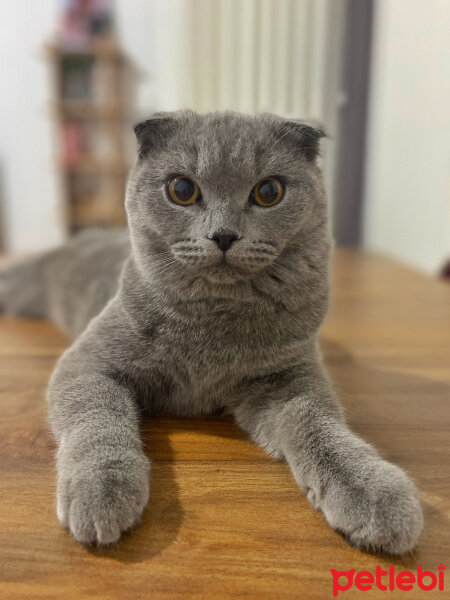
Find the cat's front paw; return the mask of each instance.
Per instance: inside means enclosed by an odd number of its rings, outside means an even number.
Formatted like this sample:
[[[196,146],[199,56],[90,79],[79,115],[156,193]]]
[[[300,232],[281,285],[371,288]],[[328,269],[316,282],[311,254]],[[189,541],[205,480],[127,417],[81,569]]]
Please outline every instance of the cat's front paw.
[[[345,478],[331,485],[324,497],[320,507],[331,526],[345,536],[349,543],[359,548],[386,552],[395,555],[399,555],[414,549],[423,527],[423,515],[416,488],[413,483],[399,467],[384,461],[379,460],[357,478],[357,484],[346,482]]]
[[[85,458],[78,463],[68,458],[60,460],[58,466],[57,505],[57,515],[62,524],[69,529],[75,539],[81,543],[107,545],[116,542],[124,532],[130,529],[139,522],[143,511],[148,501],[149,489],[149,463],[145,456],[138,452],[130,451],[123,456],[100,460]]]

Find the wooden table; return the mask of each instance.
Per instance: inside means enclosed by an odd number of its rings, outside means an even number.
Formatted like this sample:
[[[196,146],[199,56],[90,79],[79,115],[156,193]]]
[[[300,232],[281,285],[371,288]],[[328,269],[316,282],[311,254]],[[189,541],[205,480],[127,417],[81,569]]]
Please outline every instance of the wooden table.
[[[0,597],[4,599],[176,599],[323,599],[332,597],[331,569],[374,571],[376,564],[415,571],[418,564],[435,571],[441,561],[450,568],[449,494],[450,346],[450,287],[378,257],[342,249],[334,259],[332,307],[322,333],[322,345],[327,364],[343,402],[351,426],[379,448],[383,455],[406,469],[419,485],[425,513],[425,529],[416,552],[400,559],[373,555],[352,549],[327,526],[322,515],[312,509],[295,484],[287,466],[264,455],[229,419],[159,419],[143,423],[147,453],[153,460],[151,500],[140,527],[109,550],[89,550],[77,544],[57,522],[55,512],[54,444],[48,432],[44,396],[47,380],[55,362],[67,344],[65,338],[47,323],[4,319],[0,321],[0,479]],[[384,592],[374,588],[364,598],[441,598],[445,595],[436,591]],[[353,588],[338,597],[361,598],[361,592]],[[450,572],[445,586],[450,590]]]

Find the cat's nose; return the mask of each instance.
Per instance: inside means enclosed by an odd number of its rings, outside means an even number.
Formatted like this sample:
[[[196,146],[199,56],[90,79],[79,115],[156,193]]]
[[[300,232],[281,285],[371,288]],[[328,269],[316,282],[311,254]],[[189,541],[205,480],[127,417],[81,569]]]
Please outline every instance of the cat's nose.
[[[230,230],[225,229],[221,229],[214,232],[214,233],[211,239],[215,241],[221,251],[226,252],[230,248],[234,241],[238,240],[238,235],[234,232]]]

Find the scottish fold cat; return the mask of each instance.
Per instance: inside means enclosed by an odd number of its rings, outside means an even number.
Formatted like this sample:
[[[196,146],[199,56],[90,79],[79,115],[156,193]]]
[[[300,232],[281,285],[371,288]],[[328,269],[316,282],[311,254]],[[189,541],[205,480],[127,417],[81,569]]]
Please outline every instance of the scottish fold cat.
[[[317,159],[321,133],[308,125],[269,114],[250,116],[230,112],[199,115],[190,111],[158,114],[135,127],[140,151],[128,183],[126,199],[130,231],[92,231],[81,234],[64,247],[7,270],[1,277],[0,302],[6,312],[52,318],[76,340],[60,359],[52,375],[48,391],[49,420],[57,445],[57,516],[80,543],[110,544],[138,523],[149,499],[149,464],[138,433],[141,410],[153,415],[161,411],[182,415],[207,415],[224,408],[254,441],[274,456],[287,461],[297,482],[315,509],[321,509],[330,525],[356,546],[399,554],[414,548],[422,528],[422,512],[415,486],[400,468],[389,463],[347,427],[342,410],[321,364],[316,335],[327,311],[330,241],[326,198]]]

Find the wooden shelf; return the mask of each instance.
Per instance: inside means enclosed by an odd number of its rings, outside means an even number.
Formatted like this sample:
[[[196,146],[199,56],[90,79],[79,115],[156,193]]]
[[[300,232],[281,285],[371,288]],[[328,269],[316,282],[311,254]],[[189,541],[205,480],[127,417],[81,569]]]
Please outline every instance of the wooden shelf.
[[[72,227],[76,228],[99,225],[107,225],[111,226],[122,225],[126,217],[124,207],[120,205],[115,205],[103,200],[98,199],[96,202],[78,202],[71,206],[71,221]]]
[[[66,57],[87,57],[92,56],[96,58],[109,59],[116,61],[123,59],[123,53],[115,41],[115,40],[108,38],[93,41],[88,47],[80,48],[62,45],[55,43],[46,44],[44,48],[47,55],[52,58],[59,59],[61,56]]]
[[[99,102],[94,100],[74,99],[63,99],[52,104],[52,109],[59,116],[63,118],[96,119],[122,119],[123,111],[123,105],[119,100],[103,101]]]
[[[125,116],[122,75],[125,64],[121,51],[114,38],[99,38],[85,48],[67,47],[57,43],[47,45],[46,49],[54,74],[54,99],[50,104],[51,114],[58,124],[60,131],[60,150],[55,162],[62,175],[68,232],[95,225],[112,226],[124,225],[126,221],[124,206],[124,193],[129,165],[125,159],[122,127]]]
[[[68,164],[61,161],[60,164],[60,168],[67,172],[92,173],[116,173],[123,175],[128,170],[129,166],[124,161],[119,158],[115,159],[99,159],[92,157],[85,157],[73,164]]]

